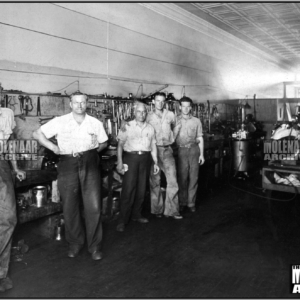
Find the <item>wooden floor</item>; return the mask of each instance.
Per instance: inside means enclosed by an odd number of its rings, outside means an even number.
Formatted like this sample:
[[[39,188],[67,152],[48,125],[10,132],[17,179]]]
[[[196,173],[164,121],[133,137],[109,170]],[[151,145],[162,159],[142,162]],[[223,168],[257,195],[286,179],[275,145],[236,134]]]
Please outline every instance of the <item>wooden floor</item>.
[[[185,213],[183,221],[164,218],[160,219],[153,218],[149,211],[149,202],[145,203],[145,216],[149,217],[151,223],[145,224],[130,223],[123,234],[115,231],[116,222],[108,222],[104,224],[103,252],[105,256],[102,261],[93,261],[85,248],[76,259],[71,259],[66,256],[68,247],[65,241],[57,241],[29,236],[23,236],[31,248],[20,261],[12,260],[10,272],[15,288],[0,295],[5,298],[15,297],[60,298],[107,298],[111,297],[124,298],[208,298],[232,297],[243,298],[286,298],[300,296],[290,294],[290,264],[300,264],[300,198],[289,202],[268,201],[231,188],[224,183],[210,191],[199,193],[196,213]],[[249,190],[262,194],[260,190],[254,188],[251,181],[242,184]],[[281,194],[277,192],[271,196],[288,199],[292,194]]]

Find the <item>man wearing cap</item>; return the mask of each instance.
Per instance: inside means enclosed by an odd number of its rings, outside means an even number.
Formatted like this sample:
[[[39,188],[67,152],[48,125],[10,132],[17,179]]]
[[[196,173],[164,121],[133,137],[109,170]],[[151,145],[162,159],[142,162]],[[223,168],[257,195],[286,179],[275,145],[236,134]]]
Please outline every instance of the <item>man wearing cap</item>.
[[[7,276],[9,267],[11,247],[12,237],[14,229],[17,223],[16,208],[16,203],[12,173],[8,161],[4,160],[1,154],[0,165],[0,292],[4,292],[4,291],[12,288],[13,286],[11,279]],[[14,118],[14,114],[12,110],[7,108],[0,108],[0,138],[2,154],[5,152],[3,148],[12,133],[12,129],[16,126]],[[26,179],[26,173],[18,168],[16,161],[11,160],[11,164],[16,176],[20,181]]]
[[[175,125],[175,116],[173,112],[169,111],[164,108],[166,97],[165,93],[160,92],[155,95],[154,101],[155,110],[147,115],[147,122],[154,127],[158,154],[158,167],[164,172],[167,181],[167,185],[165,202],[164,204],[160,186],[161,182],[161,175],[160,171],[155,175],[151,169],[150,178],[151,200],[151,212],[160,218],[163,214],[167,217],[171,217],[177,220],[182,219],[182,217],[179,212],[178,192],[178,188],[175,162],[171,145],[174,141],[173,131],[172,130]]]
[[[179,189],[179,202],[181,211],[187,206],[191,212],[196,212],[195,204],[198,185],[198,181],[199,163],[201,166],[204,162],[204,145],[201,121],[197,118],[193,117],[191,113],[193,103],[191,99],[187,97],[183,97],[179,102],[180,102],[181,115],[177,118],[176,125],[174,129],[174,133],[177,146],[178,144],[178,166],[177,170]]]
[[[147,110],[145,104],[138,101],[135,106],[135,119],[129,122],[125,127],[126,130],[120,131],[118,135],[118,148],[117,152],[118,156],[117,171],[124,175],[122,185],[122,189],[120,205],[120,213],[116,230],[122,233],[125,229],[125,226],[128,222],[131,214],[131,220],[141,223],[148,223],[148,219],[141,216],[142,204],[143,204],[146,190],[147,179],[149,178],[149,169],[151,162],[151,155],[154,162],[153,173],[157,174],[159,170],[157,163],[157,152],[154,128],[150,124],[146,123]],[[124,166],[128,167],[125,170]]]
[[[58,172],[58,186],[62,199],[66,233],[66,239],[69,245],[68,257],[72,258],[76,257],[83,246],[85,241],[85,235],[87,240],[88,250],[92,255],[92,260],[100,260],[102,256],[101,248],[102,234],[100,195],[100,187],[101,189],[99,159],[98,152],[106,147],[108,138],[101,122],[97,119],[86,114],[87,102],[87,95],[78,92],[71,95],[70,106],[72,110],[71,113],[55,118],[39,128],[33,135],[42,145],[59,155]],[[81,219],[80,204],[81,198],[83,202],[86,233],[84,230]],[[58,145],[56,145],[48,139],[56,135]]]

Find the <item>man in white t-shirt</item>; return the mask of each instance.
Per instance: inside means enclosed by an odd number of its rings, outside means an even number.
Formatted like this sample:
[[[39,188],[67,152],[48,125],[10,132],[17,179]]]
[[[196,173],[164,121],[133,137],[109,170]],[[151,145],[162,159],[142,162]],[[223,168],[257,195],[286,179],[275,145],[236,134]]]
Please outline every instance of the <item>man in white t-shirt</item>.
[[[77,92],[71,95],[70,105],[72,112],[68,114],[58,117],[48,122],[33,133],[33,136],[44,146],[59,155],[58,172],[58,186],[62,199],[66,233],[66,239],[69,244],[68,256],[72,258],[77,256],[84,244],[86,235],[88,248],[93,260],[100,260],[102,256],[101,248],[102,232],[100,195],[101,187],[99,159],[98,152],[106,147],[108,138],[101,122],[97,119],[86,114],[87,102],[87,95]],[[81,198],[83,202],[86,233],[84,230],[82,224],[80,208],[80,204]],[[48,139],[56,135],[58,145],[56,145]]]

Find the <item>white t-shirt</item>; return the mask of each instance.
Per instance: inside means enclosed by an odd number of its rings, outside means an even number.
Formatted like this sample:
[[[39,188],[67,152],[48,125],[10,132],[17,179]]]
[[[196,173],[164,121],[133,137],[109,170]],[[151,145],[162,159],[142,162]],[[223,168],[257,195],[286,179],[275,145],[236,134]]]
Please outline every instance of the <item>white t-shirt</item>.
[[[74,118],[72,111],[71,113],[55,118],[51,120],[45,124],[41,126],[41,130],[48,139],[54,136],[56,136],[60,153],[64,155],[69,154],[86,151],[98,148],[99,143],[105,143],[108,139],[107,135],[104,129],[102,122],[97,119],[86,114],[83,122],[79,125]]]
[[[14,114],[12,110],[8,108],[2,108],[1,106],[0,111],[0,140],[6,139],[4,140],[6,140],[9,138],[13,131],[12,130],[16,125],[14,118]]]

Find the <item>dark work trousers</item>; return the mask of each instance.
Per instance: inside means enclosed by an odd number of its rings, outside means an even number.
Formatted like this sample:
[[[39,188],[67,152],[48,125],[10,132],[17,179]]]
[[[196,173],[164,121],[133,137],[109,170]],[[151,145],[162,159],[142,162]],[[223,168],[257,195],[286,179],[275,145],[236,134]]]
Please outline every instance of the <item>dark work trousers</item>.
[[[178,168],[177,172],[178,176],[179,194],[179,204],[183,206],[194,207],[195,205],[197,190],[198,186],[198,182],[199,162],[200,150],[198,145],[194,145],[190,148],[180,147],[178,149]]]
[[[13,232],[17,222],[16,211],[16,203],[12,176],[11,169],[7,161],[0,161],[0,279],[7,277],[8,268],[9,266],[10,256],[12,237]]]
[[[128,152],[124,152],[123,163],[128,165],[128,170],[123,177],[121,199],[120,208],[119,223],[127,224],[129,220],[131,213],[132,219],[137,219],[141,217],[142,203],[143,205],[146,189],[147,181],[149,177],[151,158],[150,152],[146,154],[138,155],[140,154],[131,154]]]
[[[74,157],[60,155],[60,160],[58,164],[58,187],[62,198],[66,237],[67,242],[71,245],[83,246],[86,235],[88,248],[91,253],[96,250],[100,249],[102,238],[101,207],[101,190],[99,157],[96,150],[92,150],[90,151],[84,152],[82,156]],[[81,198],[83,202],[85,223],[86,227],[86,234],[85,234],[81,218],[80,205]]]

